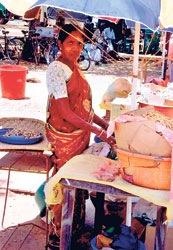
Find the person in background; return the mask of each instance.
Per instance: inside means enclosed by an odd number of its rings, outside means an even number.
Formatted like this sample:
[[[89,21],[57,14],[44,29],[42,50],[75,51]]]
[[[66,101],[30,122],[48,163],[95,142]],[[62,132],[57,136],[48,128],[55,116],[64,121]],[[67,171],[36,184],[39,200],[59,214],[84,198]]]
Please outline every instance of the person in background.
[[[99,26],[97,23],[97,26],[93,34],[92,39],[94,43],[94,53],[90,54],[93,56],[93,60],[95,61],[95,65],[100,65],[101,60],[105,58],[103,57],[104,49],[106,49],[106,47],[104,47],[104,39],[101,33],[101,31]]]
[[[61,51],[61,56],[49,65],[46,76],[48,92],[49,96],[46,129],[46,135],[54,150],[54,170],[52,175],[55,175],[59,168],[63,167],[64,164],[74,156],[82,153],[89,145],[91,132],[95,134],[103,141],[107,143],[112,147],[114,147],[116,142],[114,136],[107,137],[107,133],[108,123],[103,119],[96,115],[92,107],[92,98],[90,86],[82,72],[79,68],[77,62],[83,48],[84,40],[84,33],[80,28],[70,24],[65,24],[60,31],[58,41],[58,46]],[[52,232],[49,238],[54,242],[49,244],[51,249],[59,249],[50,245],[58,242],[59,236],[59,231],[61,224],[60,217],[61,219],[61,204],[58,204],[51,207],[53,215]],[[85,211],[84,203],[86,191],[80,190],[76,196],[80,201],[81,210]],[[79,225],[75,228],[80,228],[79,224],[83,222],[83,218],[84,212],[79,213],[79,209],[75,207],[77,214],[76,224]]]
[[[113,26],[115,25],[111,22],[109,22],[109,25],[105,28],[103,32],[104,38],[107,42],[108,46],[110,46],[110,48],[114,49],[115,40],[116,40],[114,29]]]
[[[119,57],[117,53],[117,49],[116,38],[115,34],[114,29],[115,24],[112,22],[110,22],[108,21],[106,26],[104,30],[103,31],[103,35],[105,43],[106,41],[107,47],[105,57],[108,57],[109,59],[108,55],[110,55],[110,58],[115,58],[113,59],[119,60]]]
[[[84,39],[85,42],[90,41],[91,41],[94,31],[94,23],[92,22],[92,18],[91,16],[87,16],[86,20],[84,24],[84,29],[83,29],[85,34],[86,34],[85,38]]]

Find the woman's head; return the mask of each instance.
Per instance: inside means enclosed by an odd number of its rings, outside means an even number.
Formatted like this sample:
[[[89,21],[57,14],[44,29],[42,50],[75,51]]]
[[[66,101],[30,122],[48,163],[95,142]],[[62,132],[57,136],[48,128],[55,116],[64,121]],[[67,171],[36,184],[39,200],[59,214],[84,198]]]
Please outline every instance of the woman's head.
[[[69,37],[72,32],[77,31],[81,32],[81,33],[83,37],[83,31],[79,28],[81,27],[79,27],[75,25],[75,26],[72,24],[65,24],[60,31],[58,39],[62,44],[68,36]]]
[[[61,57],[72,63],[72,62],[76,62],[80,55],[83,48],[84,38],[83,34],[81,29],[71,24],[65,24],[62,28],[59,35],[58,42],[58,46],[61,51]]]

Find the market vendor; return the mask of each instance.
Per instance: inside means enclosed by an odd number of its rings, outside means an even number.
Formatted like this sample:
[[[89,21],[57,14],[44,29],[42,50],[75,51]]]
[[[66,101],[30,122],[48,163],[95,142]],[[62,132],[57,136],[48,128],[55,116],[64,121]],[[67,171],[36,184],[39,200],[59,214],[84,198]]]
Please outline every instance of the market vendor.
[[[107,133],[108,123],[95,114],[92,108],[92,100],[90,87],[85,77],[77,65],[77,60],[79,57],[83,47],[83,34],[75,27],[71,24],[69,24],[64,26],[60,33],[58,43],[62,55],[48,67],[47,74],[47,84],[49,95],[49,101],[47,127],[46,129],[47,133],[47,137],[53,146],[56,158],[55,163],[58,170],[68,160],[72,157],[83,152],[83,150],[88,147],[91,133],[95,134],[111,146],[115,146],[115,141],[114,137],[107,138]],[[94,122],[97,125],[93,125]]]
[[[83,48],[84,40],[84,34],[79,28],[71,24],[65,24],[60,32],[58,40],[58,46],[61,52],[61,54],[57,61],[52,62],[49,66],[47,72],[47,84],[49,96],[47,121],[46,130],[47,137],[51,144],[54,150],[54,168],[53,175],[69,160],[74,156],[80,154],[89,146],[90,138],[90,134],[93,133],[97,135],[101,140],[107,143],[113,148],[115,145],[115,139],[112,135],[107,139],[107,133],[108,123],[95,114],[92,108],[92,99],[90,86],[77,64],[77,61]],[[60,228],[61,220],[61,204],[53,206],[52,210],[54,214],[54,232],[51,234],[55,234],[58,238],[58,229]],[[79,198],[84,195],[80,192]],[[81,204],[81,208],[84,204],[84,200]],[[50,236],[55,240],[54,236]]]

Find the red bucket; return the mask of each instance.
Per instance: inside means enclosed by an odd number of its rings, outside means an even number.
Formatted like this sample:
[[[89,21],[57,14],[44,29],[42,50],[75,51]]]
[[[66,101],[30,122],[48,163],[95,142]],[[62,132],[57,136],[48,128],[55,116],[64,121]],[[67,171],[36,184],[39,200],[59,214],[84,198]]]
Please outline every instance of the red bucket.
[[[26,78],[26,74],[28,73],[28,68],[23,66],[15,65],[1,65],[0,68],[0,73],[1,89],[2,97],[4,98],[16,100],[17,99],[24,99],[25,97]]]

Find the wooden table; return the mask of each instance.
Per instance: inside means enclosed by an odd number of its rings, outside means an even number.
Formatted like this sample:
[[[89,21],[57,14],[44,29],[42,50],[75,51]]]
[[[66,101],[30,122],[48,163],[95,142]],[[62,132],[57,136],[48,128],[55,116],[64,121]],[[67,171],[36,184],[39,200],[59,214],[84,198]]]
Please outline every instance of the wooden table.
[[[61,183],[63,186],[63,194],[61,234],[60,249],[63,250],[69,250],[71,245],[72,224],[74,213],[75,193],[77,189],[81,189],[98,192],[101,198],[101,205],[98,212],[96,210],[95,219],[95,234],[99,233],[101,230],[101,217],[103,214],[103,208],[104,194],[113,194],[119,196],[129,198],[133,196],[142,198],[151,202],[158,205],[158,216],[157,220],[155,244],[157,250],[165,250],[164,246],[166,231],[165,225],[162,224],[162,211],[165,210],[165,207],[169,208],[169,212],[172,211],[172,207],[169,207],[169,195],[169,191],[154,190],[136,186],[123,180],[120,176],[115,181],[111,182],[100,181],[95,178],[92,174],[93,171],[97,169],[100,164],[104,161],[110,160],[105,158],[93,155],[80,155],[73,158],[66,163],[52,179],[47,185],[50,192],[51,197],[55,191],[55,187],[57,183]],[[127,208],[129,215],[127,216],[131,216],[131,210]],[[51,202],[48,197],[47,201]],[[150,194],[151,196],[147,195]]]
[[[27,154],[31,155],[31,161],[36,155],[43,163],[43,159],[39,158],[41,157],[45,159],[45,163],[42,167],[42,169],[44,169],[46,173],[46,180],[48,180],[49,175],[49,171],[51,167],[52,161],[51,163],[50,157],[52,154],[51,148],[49,143],[46,137],[45,130],[45,123],[42,121],[37,119],[14,117],[10,117],[6,118],[1,118],[0,121],[0,129],[5,128],[12,128],[24,130],[29,132],[33,132],[40,133],[43,135],[43,139],[39,142],[34,144],[28,145],[17,145],[0,142],[0,151],[11,152],[19,152],[25,156]],[[2,163],[0,167],[1,170],[8,170],[8,173],[6,189],[4,207],[1,225],[3,226],[5,215],[7,200],[9,188],[10,176],[10,172],[13,171],[21,171],[25,172],[26,170],[24,166],[18,166],[20,167],[15,166],[18,164],[12,164],[8,167],[8,163],[4,162],[3,157],[2,159]],[[36,172],[41,173],[37,170],[39,169],[34,169],[30,168],[28,172]],[[46,240],[46,245],[47,243],[47,238]],[[6,157],[6,159],[8,158],[10,157]]]

